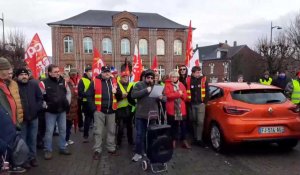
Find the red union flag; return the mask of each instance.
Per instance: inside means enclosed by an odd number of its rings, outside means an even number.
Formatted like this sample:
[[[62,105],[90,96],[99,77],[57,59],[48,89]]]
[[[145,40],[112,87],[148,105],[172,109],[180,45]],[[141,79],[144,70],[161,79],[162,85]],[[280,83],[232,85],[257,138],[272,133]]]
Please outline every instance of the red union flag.
[[[158,67],[157,58],[156,55],[153,60],[153,62],[151,68],[153,70],[156,72],[158,71]]]
[[[191,22],[190,20],[188,31],[188,33],[186,45],[186,53],[185,64],[189,69],[190,65],[190,59],[192,58],[193,54],[192,39],[192,31]]]
[[[25,53],[25,62],[26,62],[28,66],[34,74],[33,75],[36,79],[40,75],[41,71],[44,71],[46,66],[47,66],[50,64],[46,53],[44,49],[43,45],[37,33],[36,33],[33,38]]]
[[[105,65],[102,59],[101,58],[99,51],[98,52],[97,48],[94,48],[94,57],[92,67],[93,77],[92,75],[93,79],[101,73],[101,69],[103,65],[104,66]]]
[[[133,78],[132,78],[134,82],[138,82],[140,80],[140,76],[143,70],[142,63],[142,61],[140,57],[137,45],[135,44],[134,56],[133,61],[133,69],[132,67]]]

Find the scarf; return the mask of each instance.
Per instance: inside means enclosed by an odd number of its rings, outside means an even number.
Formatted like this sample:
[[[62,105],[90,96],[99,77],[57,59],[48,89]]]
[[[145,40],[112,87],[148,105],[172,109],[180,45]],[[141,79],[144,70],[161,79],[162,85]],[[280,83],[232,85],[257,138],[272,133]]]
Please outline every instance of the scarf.
[[[12,96],[6,84],[2,81],[0,81],[0,89],[2,89],[2,90],[6,96],[9,103],[10,109],[5,109],[12,112],[11,113],[12,119],[14,124],[16,124],[16,105],[15,101]]]
[[[179,99],[175,99],[174,103],[174,107],[175,115],[174,113],[175,120],[182,120],[181,105],[181,98],[177,98]],[[179,89],[179,84],[178,82],[176,83],[172,83],[173,87],[174,87],[174,91],[177,92],[181,89]]]

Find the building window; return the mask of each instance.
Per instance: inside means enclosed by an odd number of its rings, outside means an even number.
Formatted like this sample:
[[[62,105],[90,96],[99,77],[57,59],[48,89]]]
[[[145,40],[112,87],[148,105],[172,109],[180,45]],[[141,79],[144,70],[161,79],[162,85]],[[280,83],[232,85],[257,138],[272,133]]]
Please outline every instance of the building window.
[[[214,72],[214,65],[215,67],[214,63],[210,63],[209,65],[210,69],[210,74],[213,74]]]
[[[159,38],[156,42],[156,46],[157,48],[156,49],[157,55],[165,55],[165,44],[164,40],[160,39]]]
[[[102,53],[105,54],[112,54],[112,43],[110,38],[103,38],[102,43]]]
[[[174,43],[174,55],[182,55],[182,42],[179,40],[175,40]]]
[[[125,38],[124,37],[121,41],[121,55],[130,55],[130,43],[129,39]]]
[[[67,64],[64,68],[64,72],[70,72],[70,70],[72,67],[72,65],[71,64]]]
[[[73,51],[73,38],[71,36],[67,36],[65,37],[64,38],[64,53],[72,53]]]
[[[211,83],[217,83],[218,82],[218,78],[214,77],[211,77],[210,80]]]
[[[139,51],[140,55],[148,55],[148,44],[146,39],[140,39],[139,42]]]
[[[224,68],[224,74],[227,74],[228,72],[228,62],[224,62],[223,64]]]
[[[85,37],[83,40],[83,45],[84,53],[92,53],[93,51],[93,47],[92,38],[90,37]]]

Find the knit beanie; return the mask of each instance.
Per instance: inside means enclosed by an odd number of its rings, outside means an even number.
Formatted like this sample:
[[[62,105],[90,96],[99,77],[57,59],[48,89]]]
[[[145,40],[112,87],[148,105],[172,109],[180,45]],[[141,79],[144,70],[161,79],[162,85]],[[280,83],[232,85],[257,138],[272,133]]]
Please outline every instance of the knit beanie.
[[[10,63],[6,58],[0,57],[0,70],[9,70],[11,68],[11,64]]]

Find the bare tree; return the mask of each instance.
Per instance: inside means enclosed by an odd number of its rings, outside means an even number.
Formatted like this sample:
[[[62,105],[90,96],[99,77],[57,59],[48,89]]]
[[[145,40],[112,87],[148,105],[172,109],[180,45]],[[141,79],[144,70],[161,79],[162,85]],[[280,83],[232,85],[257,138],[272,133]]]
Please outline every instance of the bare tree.
[[[10,30],[7,39],[7,43],[4,43],[4,46],[0,47],[0,56],[7,57],[12,64],[14,68],[17,68],[25,66],[24,60],[25,50],[25,36],[22,31],[21,31],[17,29],[13,29],[15,30]]]
[[[274,40],[271,46],[266,37],[264,38],[260,38],[258,41],[257,46],[256,46],[259,53],[260,53],[264,60],[266,65],[266,69],[273,75],[274,75],[280,70],[286,70],[289,64],[293,64],[293,54],[295,53],[295,49],[293,45],[286,35],[285,33],[280,33]]]

